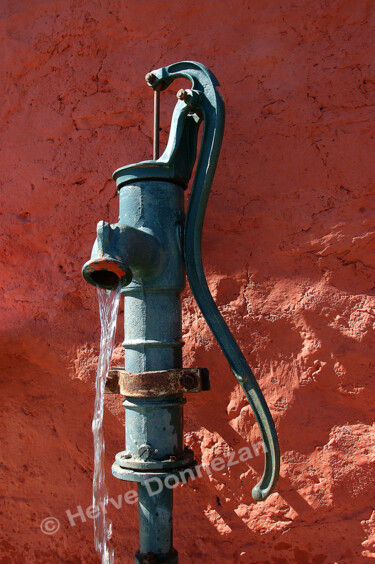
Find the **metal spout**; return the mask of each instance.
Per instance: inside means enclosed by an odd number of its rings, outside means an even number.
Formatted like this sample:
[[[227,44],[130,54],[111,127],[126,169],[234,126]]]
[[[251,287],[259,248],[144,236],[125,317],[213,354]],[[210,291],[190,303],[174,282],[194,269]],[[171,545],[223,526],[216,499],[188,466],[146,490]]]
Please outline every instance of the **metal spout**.
[[[95,286],[106,289],[115,290],[119,284],[124,287],[131,283],[133,276],[147,280],[158,274],[163,265],[163,255],[159,241],[150,233],[120,223],[111,225],[101,220],[97,226],[97,237],[92,250],[91,258],[83,265],[82,274],[86,281]]]

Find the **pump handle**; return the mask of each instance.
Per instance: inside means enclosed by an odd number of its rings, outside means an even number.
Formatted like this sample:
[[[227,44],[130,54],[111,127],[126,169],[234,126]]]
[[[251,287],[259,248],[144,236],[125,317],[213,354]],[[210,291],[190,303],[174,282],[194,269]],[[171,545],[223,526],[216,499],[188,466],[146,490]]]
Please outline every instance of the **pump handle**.
[[[194,110],[198,117],[203,118],[204,126],[201,147],[187,212],[184,236],[184,254],[187,276],[195,299],[207,323],[220,346],[233,372],[244,392],[254,413],[262,434],[265,453],[265,465],[262,478],[252,491],[253,500],[262,501],[271,493],[279,475],[280,459],[278,439],[274,423],[267,404],[256,380],[242,352],[219,311],[209,290],[203,268],[201,252],[202,231],[206,207],[219,155],[224,129],[225,110],[223,101],[217,89],[219,84],[214,75],[203,64],[188,61],[176,63],[153,71],[146,76],[147,83],[156,91],[164,90],[177,78],[186,78],[192,81],[192,90],[180,91],[178,97],[191,105],[194,96]]]

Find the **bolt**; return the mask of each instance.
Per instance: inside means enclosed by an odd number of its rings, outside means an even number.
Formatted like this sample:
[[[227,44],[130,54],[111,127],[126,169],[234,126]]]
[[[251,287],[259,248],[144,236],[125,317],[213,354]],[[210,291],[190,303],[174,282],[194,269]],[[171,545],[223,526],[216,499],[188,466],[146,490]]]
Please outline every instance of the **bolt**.
[[[189,97],[189,95],[187,91],[183,89],[180,89],[177,93],[176,95],[179,100],[186,101]]]
[[[116,461],[119,465],[121,467],[126,467],[127,461],[127,459],[131,459],[132,457],[132,455],[130,451],[126,450],[116,454]]]
[[[155,74],[151,73],[147,73],[145,77],[146,82],[151,86],[155,81],[157,77],[156,76]]]
[[[195,375],[190,373],[186,373],[181,376],[180,381],[181,385],[185,388],[189,390],[197,386],[197,379]]]
[[[150,458],[151,454],[151,446],[147,444],[142,444],[138,449],[138,456],[143,460],[147,460]]]

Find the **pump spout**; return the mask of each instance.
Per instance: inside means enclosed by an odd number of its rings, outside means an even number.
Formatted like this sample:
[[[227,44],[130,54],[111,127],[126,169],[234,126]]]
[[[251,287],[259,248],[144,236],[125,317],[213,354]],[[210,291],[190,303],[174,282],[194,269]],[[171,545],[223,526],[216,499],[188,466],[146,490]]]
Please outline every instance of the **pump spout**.
[[[97,226],[97,237],[93,246],[91,257],[83,266],[82,273],[86,281],[95,286],[106,289],[115,290],[119,284],[123,287],[127,286],[132,280],[134,275],[139,279],[147,280],[157,275],[163,265],[163,255],[160,243],[154,235],[139,229],[118,223],[112,225],[101,220]]]

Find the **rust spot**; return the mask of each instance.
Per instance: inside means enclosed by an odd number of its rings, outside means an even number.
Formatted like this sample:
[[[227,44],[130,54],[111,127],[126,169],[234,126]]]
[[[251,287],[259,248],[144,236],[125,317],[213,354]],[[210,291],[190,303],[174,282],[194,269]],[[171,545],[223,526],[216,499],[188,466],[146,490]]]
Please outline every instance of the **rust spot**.
[[[105,270],[113,273],[120,278],[126,274],[127,270],[125,266],[118,261],[114,261],[113,259],[103,258],[96,260],[92,261],[90,265],[92,269],[97,271],[100,270]]]

